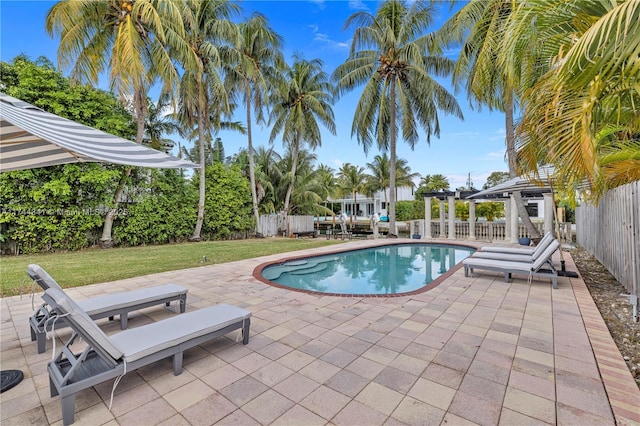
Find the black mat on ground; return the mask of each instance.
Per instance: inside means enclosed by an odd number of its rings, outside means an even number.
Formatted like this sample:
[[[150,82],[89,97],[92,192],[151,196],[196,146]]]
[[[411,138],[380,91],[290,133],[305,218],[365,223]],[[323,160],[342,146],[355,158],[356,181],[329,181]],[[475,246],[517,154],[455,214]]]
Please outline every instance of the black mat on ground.
[[[0,394],[12,388],[22,381],[24,376],[22,371],[18,370],[1,370],[1,385]]]

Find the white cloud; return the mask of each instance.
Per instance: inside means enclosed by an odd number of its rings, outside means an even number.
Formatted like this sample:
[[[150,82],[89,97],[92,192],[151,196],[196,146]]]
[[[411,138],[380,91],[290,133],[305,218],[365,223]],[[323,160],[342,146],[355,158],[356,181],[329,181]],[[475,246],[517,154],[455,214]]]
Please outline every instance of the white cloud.
[[[353,10],[369,10],[369,9],[365,3],[361,0],[349,0],[349,8]]]
[[[314,40],[322,43],[331,48],[335,49],[344,50],[349,48],[349,43],[347,42],[333,41],[335,40],[330,39],[328,35],[323,33],[320,33],[318,25],[314,24],[311,24],[307,26],[311,30],[314,35]]]
[[[325,4],[325,0],[308,0],[312,3],[316,4],[320,9],[324,9]]]
[[[492,141],[501,140],[499,141],[504,141],[506,136],[506,132],[504,128],[500,128],[495,131],[491,133],[491,136],[489,136],[488,140]]]

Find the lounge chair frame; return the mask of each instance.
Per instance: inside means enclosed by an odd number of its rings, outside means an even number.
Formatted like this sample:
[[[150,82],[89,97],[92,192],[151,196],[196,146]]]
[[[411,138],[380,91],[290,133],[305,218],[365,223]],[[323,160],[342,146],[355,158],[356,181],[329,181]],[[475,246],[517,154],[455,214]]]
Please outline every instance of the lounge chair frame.
[[[185,313],[188,288],[172,284],[165,285],[96,297],[89,299],[93,309],[84,309],[93,320],[107,318],[113,322],[115,315],[119,316],[121,330],[127,329],[128,324],[128,313],[161,304],[169,307],[173,301],[178,301],[180,312]],[[36,341],[38,354],[46,351],[46,333],[51,330],[51,325],[55,314],[46,303],[39,306],[29,320],[31,335],[31,341]],[[61,289],[58,283],[45,271],[37,265],[28,265],[27,274],[44,290],[52,287]],[[65,318],[56,319],[56,329],[60,329],[66,326]],[[78,301],[79,305],[84,308],[83,301]],[[118,299],[118,303],[114,304],[114,299]]]
[[[159,323],[181,322],[189,323],[191,314],[204,313],[214,321],[216,317],[225,307],[235,309],[239,314],[236,318],[226,322],[228,325],[206,333],[182,339],[179,343],[128,362],[123,357],[116,359],[98,343],[91,333],[70,316],[66,317],[68,324],[74,332],[57,355],[48,365],[51,397],[61,396],[63,424],[68,425],[74,422],[76,393],[168,357],[173,357],[173,371],[176,376],[181,374],[184,351],[238,329],[242,332],[243,344],[248,344],[250,328],[250,312],[230,305],[217,305],[163,320]],[[59,315],[67,314],[63,308],[57,304],[49,289],[42,296],[46,302]],[[71,347],[78,337],[88,344],[82,352],[76,354]],[[167,335],[155,338],[156,343],[172,342],[180,336],[172,335],[170,331]],[[119,334],[134,333],[144,334],[146,325],[118,333]]]

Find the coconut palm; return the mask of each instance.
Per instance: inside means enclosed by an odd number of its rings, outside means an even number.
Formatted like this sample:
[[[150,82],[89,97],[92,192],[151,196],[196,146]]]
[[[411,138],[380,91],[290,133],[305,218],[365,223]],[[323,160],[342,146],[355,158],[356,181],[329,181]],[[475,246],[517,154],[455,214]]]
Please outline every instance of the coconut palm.
[[[143,139],[143,143],[155,149],[168,153],[175,147],[175,141],[165,137],[165,135],[178,132],[179,128],[178,124],[173,120],[171,114],[166,113],[170,110],[170,98],[162,95],[155,104],[149,99],[147,109],[148,113],[145,119],[145,131]]]
[[[435,174],[433,175],[427,175],[422,178],[420,185],[426,187],[430,191],[448,191],[450,188],[450,184],[445,176],[441,174]]]
[[[376,155],[373,161],[366,164],[371,173],[368,176],[368,187],[370,192],[383,191],[385,204],[388,202],[386,189],[390,188],[390,162],[389,157],[386,152],[381,155]],[[414,187],[413,179],[418,177],[419,173],[412,173],[410,167],[406,159],[398,158],[396,161],[396,187]]]
[[[439,31],[439,36],[449,42],[457,41],[462,43],[453,78],[458,84],[464,82],[469,99],[479,107],[486,106],[491,110],[496,109],[505,113],[506,149],[510,176],[514,178],[519,175],[516,160],[516,141],[514,118],[514,104],[517,99],[517,89],[521,86],[525,75],[529,75],[524,70],[536,59],[536,50],[529,47],[519,50],[520,55],[513,57],[513,62],[503,62],[496,60],[500,55],[509,30],[509,25],[515,2],[501,0],[488,0],[468,3],[445,23]],[[537,229],[531,221],[527,212],[520,191],[513,194],[519,215],[532,237],[540,237]]]
[[[430,73],[439,77],[447,77],[453,70],[453,62],[441,56],[433,43],[434,37],[425,31],[432,22],[432,7],[422,0],[409,3],[399,0],[390,0],[382,2],[375,15],[365,12],[355,13],[346,20],[345,27],[356,26],[349,56],[346,61],[335,70],[333,75],[340,95],[364,84],[364,89],[357,105],[352,126],[352,133],[367,152],[375,141],[380,149],[390,152],[390,188],[396,188],[396,149],[398,133],[413,148],[419,139],[418,126],[424,130],[428,144],[432,135],[440,136],[438,110],[462,118],[462,113],[454,97],[431,77]],[[391,191],[389,205],[390,236],[395,236],[395,191]]]
[[[183,28],[180,12],[181,3],[177,0],[155,1],[151,0],[131,1],[114,0],[102,1],[73,1],[67,0],[56,3],[47,14],[45,26],[51,36],[61,36],[58,51],[58,62],[61,69],[71,68],[71,79],[97,85],[100,73],[108,69],[112,88],[122,97],[132,103],[137,125],[136,142],[142,143],[147,106],[147,88],[159,78],[166,92],[178,81],[178,74],[171,57],[165,46],[171,46],[180,49],[183,45]],[[113,244],[111,232],[119,200],[132,169],[126,168],[114,195],[114,207],[106,214],[101,241],[102,246],[109,247]]]
[[[354,201],[353,203],[354,211],[357,207],[357,193],[365,194],[368,193],[367,180],[367,176],[364,171],[364,167],[357,166],[350,163],[344,163],[337,173],[338,177],[338,186],[343,196],[348,194],[352,196]],[[353,216],[358,213],[355,211],[350,216],[350,227],[353,228]]]
[[[513,34],[516,40],[534,30],[545,61],[544,75],[527,88],[523,95],[523,118],[519,126],[519,159],[526,170],[535,170],[539,161],[555,165],[555,181],[566,190],[580,184],[588,183],[592,194],[597,198],[607,189],[640,179],[640,69],[637,65],[640,48],[640,5],[639,1],[566,3],[561,1],[535,2],[520,5],[515,11],[513,19]],[[518,44],[512,41],[506,46],[504,62],[519,53]]]
[[[270,137],[270,143],[281,133],[284,145],[291,147],[292,155],[292,161],[288,181],[288,185],[283,208],[286,216],[289,212],[291,195],[295,185],[296,171],[298,160],[298,155],[303,143],[307,144],[312,150],[321,145],[321,135],[319,123],[328,129],[331,134],[335,135],[336,131],[332,107],[333,89],[328,80],[327,74],[322,70],[323,63],[320,59],[307,60],[297,53],[293,58],[294,62],[285,72],[285,77],[276,89],[272,99],[273,109],[271,115],[271,121],[273,125]]]
[[[238,6],[225,0],[189,0],[183,10],[186,46],[181,50],[177,50],[173,53],[182,62],[184,70],[180,83],[179,115],[182,122],[186,124],[190,129],[197,128],[200,165],[199,176],[199,198],[196,223],[191,240],[198,241],[201,237],[201,231],[204,219],[206,147],[211,137],[211,130],[221,130],[221,116],[231,114],[233,105],[223,81],[221,71],[223,64],[235,59],[233,47],[239,38],[237,27],[229,20],[238,10]]]
[[[277,74],[277,68],[282,66],[284,62],[281,51],[284,39],[269,26],[266,17],[258,13],[254,13],[251,17],[238,25],[240,35],[238,48],[239,60],[229,71],[228,75],[230,84],[236,87],[242,96],[246,114],[246,121],[250,185],[252,189],[253,213],[257,227],[259,216],[259,203],[256,183],[252,125],[252,109],[255,115],[255,119],[258,124],[265,122],[264,109],[268,101],[269,83],[275,81]]]

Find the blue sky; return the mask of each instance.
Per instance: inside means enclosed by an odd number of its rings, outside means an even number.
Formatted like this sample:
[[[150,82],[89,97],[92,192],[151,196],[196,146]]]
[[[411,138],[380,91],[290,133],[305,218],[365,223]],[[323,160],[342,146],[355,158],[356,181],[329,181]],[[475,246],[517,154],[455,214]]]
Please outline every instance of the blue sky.
[[[442,174],[447,176],[453,188],[464,185],[469,172],[475,187],[481,188],[490,172],[508,170],[504,158],[504,115],[496,112],[490,113],[486,108],[479,112],[471,110],[464,93],[455,94],[464,114],[464,121],[440,114],[441,138],[432,137],[430,146],[424,137],[413,150],[401,140],[398,144],[398,156],[407,160],[412,171],[422,174]],[[343,31],[343,25],[348,16],[359,10],[374,12],[378,1],[344,0],[276,1],[262,0],[240,2],[244,17],[256,10],[267,16],[272,27],[285,38],[285,56],[289,61],[294,52],[302,52],[306,59],[320,58],[324,63],[326,72],[330,74],[347,57],[352,31]],[[26,53],[32,60],[44,55],[55,64],[58,40],[50,38],[44,29],[45,16],[54,1],[28,1],[0,0],[0,59],[9,63],[17,54]],[[337,169],[341,164],[348,162],[365,167],[379,152],[374,146],[366,156],[361,146],[351,136],[351,126],[359,92],[355,91],[340,99],[334,106],[337,130],[337,137],[324,131],[322,145],[315,152],[319,162]],[[220,132],[226,154],[230,156],[246,145],[246,136],[230,132]],[[268,145],[269,130],[254,125],[254,145]],[[443,2],[439,10],[434,29],[448,17],[450,2]],[[278,152],[283,152],[282,144],[276,141],[274,146]],[[448,81],[439,82],[453,92]],[[455,60],[457,53],[453,51],[447,54]],[[242,113],[236,120],[243,121]]]

